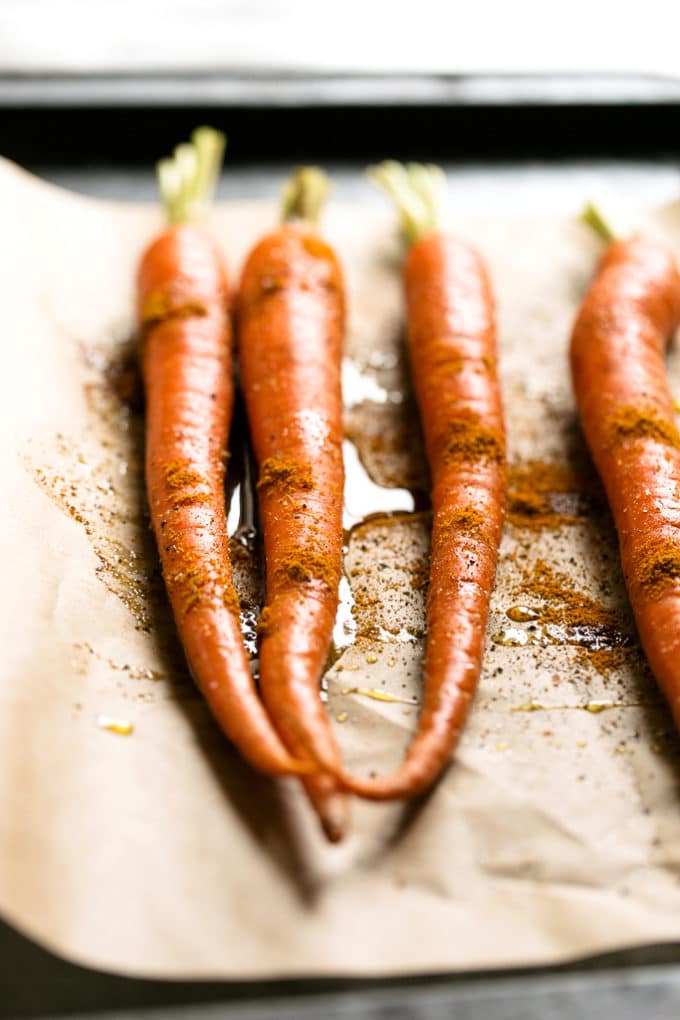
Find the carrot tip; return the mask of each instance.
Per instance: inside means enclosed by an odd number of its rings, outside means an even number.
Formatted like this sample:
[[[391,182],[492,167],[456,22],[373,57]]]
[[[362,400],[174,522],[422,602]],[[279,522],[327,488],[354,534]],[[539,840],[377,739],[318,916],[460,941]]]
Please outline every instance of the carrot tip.
[[[348,810],[345,794],[336,794],[327,798],[322,807],[317,804],[317,810],[321,827],[328,841],[334,844],[341,842],[346,834],[348,819]]]

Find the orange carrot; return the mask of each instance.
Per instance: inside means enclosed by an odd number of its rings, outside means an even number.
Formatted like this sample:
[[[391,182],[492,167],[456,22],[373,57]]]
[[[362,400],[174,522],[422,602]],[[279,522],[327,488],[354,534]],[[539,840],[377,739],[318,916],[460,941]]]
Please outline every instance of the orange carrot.
[[[664,354],[667,343],[680,323],[680,275],[674,252],[661,241],[638,235],[626,240],[613,240],[607,226],[591,207],[585,218],[609,243],[576,319],[571,340],[571,365],[573,384],[584,435],[605,487],[617,531],[624,576],[643,649],[680,728],[680,437],[665,370]]]
[[[343,435],[340,379],[344,324],[344,286],[339,262],[331,247],[320,238],[314,225],[328,185],[319,170],[300,170],[289,185],[283,214],[289,221],[260,241],[249,256],[242,273],[238,304],[238,337],[241,378],[259,476],[258,485],[265,554],[267,602],[260,619],[260,690],[274,723],[290,751],[299,758],[312,757],[327,775],[306,780],[307,791],[331,840],[340,839],[345,823],[345,804],[331,775],[340,769],[339,755],[320,696],[319,685],[329,652],[342,569]]]
[[[430,579],[427,609],[427,645],[424,672],[424,698],[416,732],[402,765],[395,773],[364,782],[346,776],[346,787],[365,797],[384,799],[423,793],[447,764],[465,723],[480,674],[488,612],[502,530],[504,501],[504,426],[496,363],[496,335],[494,301],[486,268],[478,253],[467,243],[437,230],[437,198],[443,176],[437,168],[385,163],[373,175],[396,199],[401,213],[403,231],[410,246],[404,267],[409,355],[432,481],[432,533]]]
[[[193,135],[193,145],[179,146],[175,160],[158,164],[161,190],[172,224],[146,250],[138,271],[138,297],[142,369],[146,398],[146,477],[151,519],[159,550],[165,582],[179,634],[195,678],[217,722],[246,759],[259,770],[275,775],[309,771],[309,765],[293,759],[272,727],[254,686],[240,631],[239,604],[230,569],[224,490],[224,460],[233,403],[232,346],[226,277],[221,258],[206,230],[188,221],[197,216],[211,192],[221,163],[224,139],[209,129],[200,129]]]

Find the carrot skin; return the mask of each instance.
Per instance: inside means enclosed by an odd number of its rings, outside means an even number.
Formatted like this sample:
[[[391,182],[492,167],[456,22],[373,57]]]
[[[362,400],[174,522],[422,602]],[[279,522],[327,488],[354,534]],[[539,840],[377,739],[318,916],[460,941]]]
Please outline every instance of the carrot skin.
[[[664,363],[665,347],[680,323],[680,276],[674,252],[663,243],[639,235],[609,245],[581,306],[572,333],[570,353],[573,384],[583,432],[606,491],[618,535],[624,577],[642,645],[650,665],[672,709],[676,724],[680,728],[680,471],[680,438]]]
[[[224,463],[233,402],[232,344],[226,276],[217,249],[203,231],[190,225],[171,227],[145,251],[138,273],[138,312],[142,330],[141,362],[146,395],[146,478],[151,520],[159,551],[166,586],[179,634],[196,681],[222,730],[256,769],[276,776],[310,771],[310,764],[294,760],[274,730],[255,689],[241,635],[238,602],[230,567],[224,488]]]
[[[331,248],[309,227],[288,223],[261,241],[250,254],[242,273],[238,309],[239,363],[254,452],[259,466],[258,486],[266,565],[267,602],[260,621],[260,690],[275,725],[292,754],[311,756],[327,773],[340,772],[340,756],[320,697],[319,684],[327,660],[338,599],[338,586],[342,570],[342,520],[343,490],[341,369],[344,323],[344,289],[340,266]],[[325,802],[328,809],[326,831],[339,839],[342,811],[337,794],[329,801],[329,779],[312,777],[304,784],[318,811]]]
[[[504,461],[505,440],[501,396],[496,370],[496,335],[494,301],[485,265],[474,249],[462,241],[439,233],[427,234],[413,245],[404,264],[404,279],[410,361],[432,480],[433,525],[427,615],[427,645],[424,669],[424,695],[417,730],[403,764],[391,775],[367,781],[344,777],[348,789],[370,799],[389,799],[422,793],[433,782],[450,759],[466,720],[480,674],[489,606],[502,531],[505,484]]]

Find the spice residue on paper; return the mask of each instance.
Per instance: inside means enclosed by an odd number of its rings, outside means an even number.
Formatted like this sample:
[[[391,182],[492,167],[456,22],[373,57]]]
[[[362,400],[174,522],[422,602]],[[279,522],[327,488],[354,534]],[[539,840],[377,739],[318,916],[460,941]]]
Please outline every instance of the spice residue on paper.
[[[513,527],[533,530],[554,529],[573,524],[587,513],[589,504],[584,491],[583,479],[572,470],[560,464],[536,460],[512,464],[508,466],[507,520]]]
[[[504,628],[491,636],[494,643],[502,645],[566,645],[575,647],[597,671],[605,675],[622,665],[625,649],[634,645],[633,636],[622,624],[616,611],[575,587],[573,580],[556,570],[543,560],[537,560],[524,574],[515,588],[515,594],[524,600],[506,608],[506,614],[513,623],[527,625]]]
[[[143,436],[142,393],[134,341],[126,339],[86,345],[74,341],[83,377],[82,390],[89,420],[88,428],[76,437],[59,432],[39,450],[31,443],[24,452],[25,462],[35,481],[56,505],[82,528],[97,558],[96,575],[130,612],[139,631],[151,631],[162,588],[160,570],[155,565],[153,538],[149,530],[143,486]]]

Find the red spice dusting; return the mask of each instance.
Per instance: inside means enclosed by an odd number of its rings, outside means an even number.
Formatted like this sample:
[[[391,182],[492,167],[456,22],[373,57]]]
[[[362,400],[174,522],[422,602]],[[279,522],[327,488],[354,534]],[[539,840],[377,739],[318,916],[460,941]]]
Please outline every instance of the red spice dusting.
[[[575,588],[573,580],[555,570],[544,560],[537,560],[531,572],[524,577],[517,589],[517,594],[530,594],[541,600],[543,604],[540,611],[539,622],[560,624],[568,626],[591,626],[615,629],[617,621],[616,614],[593,599],[588,595]]]
[[[608,417],[604,427],[606,437],[609,445],[613,446],[628,439],[650,439],[680,449],[680,436],[674,424],[670,422],[654,407],[620,406]]]
[[[451,533],[471,537],[488,545],[491,541],[488,531],[488,521],[483,514],[473,506],[467,506],[446,515],[439,516],[437,520],[437,547],[451,539]]]
[[[201,474],[187,464],[177,460],[175,460],[166,465],[164,469],[164,475],[166,483],[170,489],[176,489],[191,485],[200,484],[203,480]]]
[[[173,505],[176,508],[182,506],[198,504],[204,504],[210,502],[211,498],[210,494],[203,492],[188,492],[180,495],[174,498]]]
[[[451,418],[442,441],[442,454],[445,460],[451,463],[459,463],[479,461],[502,462],[504,458],[504,444],[501,436],[481,423],[479,419],[473,416],[465,417]]]
[[[264,606],[260,614],[257,626],[257,632],[260,637],[264,637],[270,635],[273,631],[273,615],[270,607]]]
[[[307,583],[317,580],[322,581],[329,589],[334,590],[339,582],[339,567],[330,556],[326,556],[311,549],[299,549],[295,554],[280,559],[276,564],[275,573],[279,579],[302,583]]]
[[[223,600],[224,604],[231,612],[235,617],[239,617],[241,606],[239,597],[235,589],[232,585],[226,585],[223,594]]]
[[[662,593],[672,587],[677,587],[680,580],[680,545],[667,541],[659,544],[652,541],[643,544],[637,557],[634,573],[638,584],[650,593]]]
[[[264,460],[260,466],[259,477],[256,488],[275,487],[281,492],[289,492],[297,490],[309,490],[313,488],[313,480],[310,468],[305,464],[291,458],[275,458],[271,457]]]

